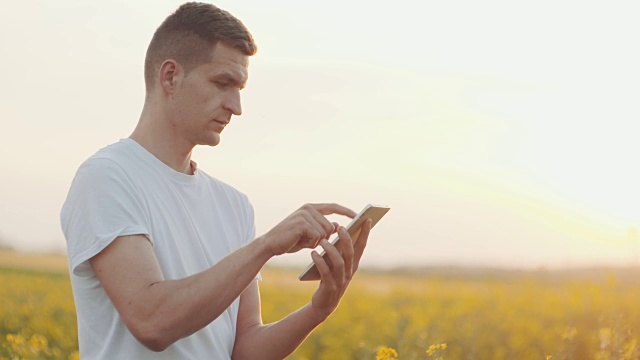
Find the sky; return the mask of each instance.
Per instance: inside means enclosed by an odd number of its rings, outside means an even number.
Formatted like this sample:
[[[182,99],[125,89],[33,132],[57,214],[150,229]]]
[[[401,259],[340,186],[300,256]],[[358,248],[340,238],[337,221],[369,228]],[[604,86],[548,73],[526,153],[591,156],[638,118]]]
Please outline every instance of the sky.
[[[250,62],[248,87],[242,92],[243,115],[233,119],[216,148],[196,148],[193,158],[203,170],[247,194],[255,209],[257,234],[264,233],[305,202],[337,202],[357,211],[368,203],[386,204],[392,209],[373,230],[362,264],[378,267],[452,265],[522,268],[639,264],[640,247],[636,231],[640,226],[640,107],[640,51],[637,45],[639,6],[630,1],[393,1],[336,1],[311,2],[277,1],[220,1],[215,4],[240,18],[253,34],[259,49]],[[59,212],[77,167],[98,149],[130,135],[137,122],[144,100],[143,64],[146,48],[156,27],[182,3],[174,1],[87,1],[73,0],[20,2],[0,0],[0,64],[4,70],[0,96],[0,242],[24,251],[65,251],[65,242],[59,225]],[[303,267],[310,260],[308,251],[271,260],[273,264]],[[346,224],[348,219],[331,218]]]

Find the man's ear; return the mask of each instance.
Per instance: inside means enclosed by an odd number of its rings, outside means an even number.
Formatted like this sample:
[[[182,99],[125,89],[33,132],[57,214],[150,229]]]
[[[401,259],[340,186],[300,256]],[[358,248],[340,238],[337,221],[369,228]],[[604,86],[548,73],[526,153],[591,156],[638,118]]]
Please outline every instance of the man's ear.
[[[166,95],[173,95],[175,91],[177,83],[181,78],[183,76],[183,72],[181,67],[176,61],[171,59],[167,59],[161,64],[158,75],[160,84],[163,91]]]

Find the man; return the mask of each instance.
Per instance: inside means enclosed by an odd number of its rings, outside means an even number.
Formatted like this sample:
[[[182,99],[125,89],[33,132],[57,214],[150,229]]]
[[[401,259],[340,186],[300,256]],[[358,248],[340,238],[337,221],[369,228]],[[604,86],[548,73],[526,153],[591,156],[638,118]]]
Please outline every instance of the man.
[[[337,214],[354,217],[353,211],[336,204],[306,204],[265,234],[256,238],[252,207],[245,195],[200,170],[190,157],[195,145],[216,146],[232,115],[241,115],[240,91],[248,79],[248,58],[257,51],[252,37],[241,22],[228,13],[209,4],[187,3],[166,19],[156,31],[147,51],[145,63],[146,99],[138,124],[130,137],[102,149],[82,164],[75,177],[61,213],[62,226],[67,240],[72,284],[78,317],[80,354],[82,359],[282,359],[295,350],[311,331],[334,311],[358,266],[370,229],[370,221],[365,225],[355,247],[345,229],[327,220],[324,215]],[[257,279],[260,269],[271,257],[319,245],[327,252],[327,261],[314,251],[311,256],[323,277],[309,304],[276,323],[262,325]],[[341,240],[334,246],[326,240],[336,231]]]

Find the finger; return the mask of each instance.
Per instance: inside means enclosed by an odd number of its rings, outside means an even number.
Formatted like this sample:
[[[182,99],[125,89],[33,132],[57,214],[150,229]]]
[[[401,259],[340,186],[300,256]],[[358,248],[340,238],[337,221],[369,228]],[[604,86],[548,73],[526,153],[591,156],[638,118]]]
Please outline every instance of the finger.
[[[321,240],[326,239],[328,240],[332,233],[334,226],[330,222],[329,231],[325,228],[319,222],[318,224],[318,219],[314,218],[311,214],[306,214],[307,219],[312,227],[313,226],[317,231],[318,235],[314,240],[313,248],[318,246]],[[318,215],[323,219],[322,215]]]
[[[361,230],[357,240],[354,247],[353,273],[355,273],[359,266],[360,260],[363,254],[365,248],[367,244],[372,224],[372,220],[368,218],[362,226],[361,225]]]
[[[304,247],[315,247],[320,240],[326,237],[326,233],[325,229],[321,226],[309,212],[299,208],[295,215],[297,217],[296,221],[293,226],[299,227],[300,235],[301,236],[300,241]]]
[[[342,287],[345,282],[345,262],[338,250],[334,245],[330,244],[327,240],[320,241],[320,246],[324,249],[325,255],[332,264],[331,272],[338,285]]]
[[[354,250],[352,240],[348,232],[345,227],[340,226],[338,232],[340,241],[335,244],[341,254],[345,264],[345,274],[348,281],[350,279],[353,272],[353,266]]]
[[[332,234],[337,232],[340,226],[337,222],[332,222],[333,229]],[[335,240],[336,241],[332,240],[329,242],[333,244],[335,245],[338,242],[339,238]],[[330,262],[329,265],[331,266]],[[329,238],[326,239],[329,240]]]
[[[335,203],[322,203],[318,204],[308,204],[323,215],[337,214],[346,216],[350,218],[354,218],[357,214],[352,210],[350,209]]]
[[[335,226],[310,204],[303,207],[304,213],[309,215],[311,220],[317,222],[322,228],[325,234],[324,238],[328,238],[335,230]]]
[[[324,231],[313,222],[303,216],[301,216],[298,223],[297,222],[295,226],[299,227],[299,238],[297,244],[302,248],[314,248],[322,237],[324,236]]]
[[[311,252],[312,260],[317,268],[321,278],[321,285],[325,286],[331,289],[335,289],[336,287],[335,281],[332,276],[330,267],[322,256],[318,254],[315,250]]]

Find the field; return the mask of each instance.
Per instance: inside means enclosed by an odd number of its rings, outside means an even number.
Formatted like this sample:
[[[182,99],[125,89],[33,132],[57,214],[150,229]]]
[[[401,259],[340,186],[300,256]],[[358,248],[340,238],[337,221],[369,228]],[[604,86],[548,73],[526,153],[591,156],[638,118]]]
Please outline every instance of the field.
[[[290,358],[295,359],[444,359],[570,359],[577,360],[640,359],[640,273],[637,269],[515,272],[474,269],[430,269],[417,272],[402,271],[395,273],[362,272],[358,275],[336,313],[324,324],[320,326]],[[78,357],[74,307],[64,259],[47,257],[38,258],[0,251],[0,359],[73,359]],[[297,270],[268,268],[263,271],[261,290],[265,322],[274,321],[306,303],[314,289],[312,284],[299,284],[296,278]]]

